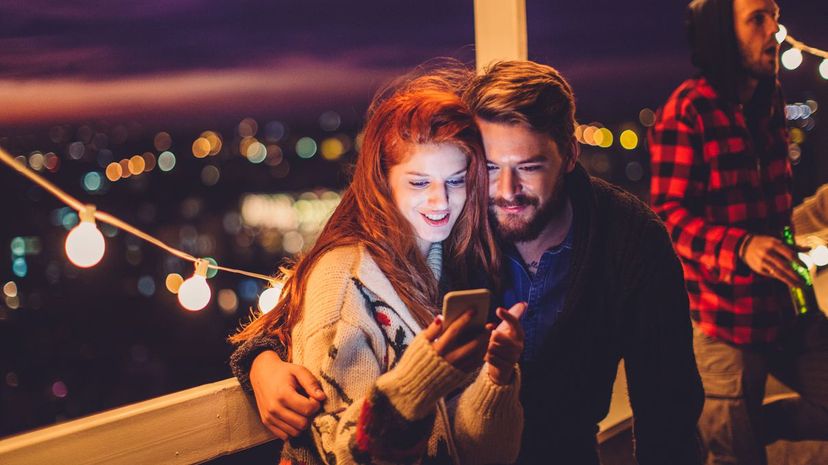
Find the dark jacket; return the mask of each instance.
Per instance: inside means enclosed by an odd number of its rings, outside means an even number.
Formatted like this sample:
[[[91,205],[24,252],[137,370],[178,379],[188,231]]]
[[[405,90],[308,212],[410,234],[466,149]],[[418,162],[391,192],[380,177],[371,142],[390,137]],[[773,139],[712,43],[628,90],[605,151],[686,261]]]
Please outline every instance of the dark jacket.
[[[525,412],[525,423],[520,463],[534,464],[590,465],[598,463],[596,444],[597,423],[607,415],[619,359],[625,360],[630,398],[635,417],[634,430],[639,465],[701,464],[695,426],[703,403],[703,393],[692,349],[692,335],[687,298],[681,266],[662,221],[643,203],[628,193],[599,179],[590,177],[579,165],[566,179],[566,187],[574,209],[574,250],[567,292],[563,310],[534,363],[522,367],[523,379],[522,402]],[[254,340],[238,349],[231,364],[235,373],[244,384],[253,356],[263,348],[273,348],[272,341]]]

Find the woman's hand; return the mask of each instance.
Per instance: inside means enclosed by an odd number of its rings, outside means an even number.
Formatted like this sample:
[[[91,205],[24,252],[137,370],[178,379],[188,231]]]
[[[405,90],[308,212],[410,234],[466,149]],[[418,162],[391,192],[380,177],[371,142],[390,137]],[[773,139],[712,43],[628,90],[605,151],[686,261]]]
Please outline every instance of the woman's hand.
[[[487,373],[494,384],[503,385],[511,383],[514,375],[514,367],[519,360],[524,347],[524,332],[520,324],[519,319],[527,307],[527,303],[521,302],[511,307],[508,311],[503,308],[498,308],[495,313],[503,321],[491,333],[485,357]],[[489,328],[495,326],[490,323]]]
[[[422,332],[440,357],[458,369],[468,373],[482,365],[490,333],[490,329],[479,329],[471,326],[474,312],[469,310],[445,328],[442,327],[443,323],[442,318],[439,316]]]

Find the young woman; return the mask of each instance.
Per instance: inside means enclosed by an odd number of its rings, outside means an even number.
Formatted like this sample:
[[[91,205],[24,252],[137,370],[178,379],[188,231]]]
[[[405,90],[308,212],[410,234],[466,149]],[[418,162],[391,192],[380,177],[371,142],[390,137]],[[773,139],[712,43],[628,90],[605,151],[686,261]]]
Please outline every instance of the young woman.
[[[474,119],[448,82],[434,75],[417,78],[372,104],[352,182],[312,249],[290,271],[278,307],[250,324],[232,340],[239,343],[262,334],[277,336],[291,351],[291,359],[320,377],[327,400],[309,428],[312,441],[303,435],[284,445],[282,464],[415,463],[508,463],[517,459],[524,415],[519,400],[519,374],[515,368],[524,342],[518,319],[501,309],[497,315],[505,321],[495,331],[490,323],[485,330],[472,329],[470,311],[444,329],[438,310],[442,290],[468,288],[470,274],[494,273],[496,248],[487,223],[486,165]]]

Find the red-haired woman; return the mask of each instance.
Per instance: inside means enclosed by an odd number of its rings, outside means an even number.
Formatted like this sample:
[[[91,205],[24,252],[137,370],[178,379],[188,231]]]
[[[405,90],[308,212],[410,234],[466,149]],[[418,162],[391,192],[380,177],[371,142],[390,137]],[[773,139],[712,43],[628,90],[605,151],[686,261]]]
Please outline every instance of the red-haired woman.
[[[522,429],[523,413],[519,400],[519,374],[515,369],[524,342],[518,319],[501,309],[497,315],[505,321],[494,331],[490,323],[484,331],[471,331],[469,312],[448,326],[435,316],[442,289],[469,287],[469,275],[495,272],[496,250],[487,222],[486,165],[473,117],[449,83],[433,76],[415,79],[371,106],[353,179],[313,248],[290,270],[279,305],[232,338],[237,343],[262,334],[279,337],[291,351],[292,362],[301,364],[320,377],[327,400],[309,429],[312,440],[302,436],[284,445],[282,464],[415,463],[506,463],[516,461]]]

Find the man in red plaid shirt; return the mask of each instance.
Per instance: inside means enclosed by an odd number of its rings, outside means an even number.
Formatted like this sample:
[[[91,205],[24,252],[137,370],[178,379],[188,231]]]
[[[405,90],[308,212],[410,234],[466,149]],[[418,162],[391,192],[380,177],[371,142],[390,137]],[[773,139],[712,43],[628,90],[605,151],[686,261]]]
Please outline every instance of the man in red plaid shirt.
[[[766,464],[764,445],[777,439],[828,439],[828,325],[819,310],[798,319],[792,307],[788,287],[802,284],[790,265],[796,255],[779,239],[782,228],[790,223],[792,197],[783,101],[777,78],[779,46],[775,39],[779,10],[774,0],[693,0],[688,9],[688,26],[694,62],[701,74],[680,84],[660,111],[649,135],[652,164],[651,198],[653,207],[666,224],[683,264],[694,324],[694,350],[707,397],[699,426],[710,464]],[[766,377],[770,372],[803,397],[774,402],[762,407]]]

